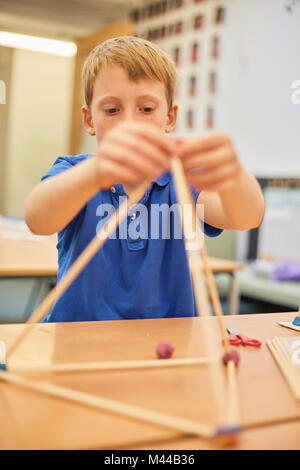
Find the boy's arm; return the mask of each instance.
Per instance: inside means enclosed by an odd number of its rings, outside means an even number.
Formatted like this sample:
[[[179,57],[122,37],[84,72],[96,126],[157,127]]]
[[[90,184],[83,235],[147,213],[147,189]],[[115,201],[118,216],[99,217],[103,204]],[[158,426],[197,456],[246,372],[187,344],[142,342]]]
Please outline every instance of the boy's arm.
[[[99,180],[95,179],[96,172],[95,157],[91,157],[64,172],[47,179],[36,186],[29,195],[25,204],[25,219],[27,224],[32,232],[43,235],[49,235],[59,231],[66,227],[70,221],[74,218],[91,197],[99,190]]]
[[[240,174],[236,179],[236,184],[232,187],[219,192],[213,191],[201,191],[196,202],[204,205],[204,218],[206,223],[215,227],[231,230],[247,230],[255,228],[259,226],[263,219],[265,209],[265,205],[263,195],[257,180],[242,167]]]

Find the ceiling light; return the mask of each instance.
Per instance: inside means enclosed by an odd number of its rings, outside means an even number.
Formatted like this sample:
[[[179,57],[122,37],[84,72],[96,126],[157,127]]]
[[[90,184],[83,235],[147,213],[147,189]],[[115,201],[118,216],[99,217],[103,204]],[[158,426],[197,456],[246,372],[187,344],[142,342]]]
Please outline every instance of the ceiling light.
[[[2,31],[0,31],[0,45],[9,47],[18,48],[51,54],[58,55],[66,57],[70,57],[75,55],[77,51],[77,47],[75,43],[68,41],[64,41],[56,40],[34,36],[25,35],[13,33]]]

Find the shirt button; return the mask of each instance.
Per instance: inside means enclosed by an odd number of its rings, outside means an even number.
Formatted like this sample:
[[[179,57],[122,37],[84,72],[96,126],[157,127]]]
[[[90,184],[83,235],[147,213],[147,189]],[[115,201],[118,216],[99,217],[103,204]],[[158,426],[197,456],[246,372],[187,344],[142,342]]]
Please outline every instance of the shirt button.
[[[116,188],[113,186],[112,185],[111,190],[114,194],[116,192]]]
[[[133,215],[132,213],[131,220],[135,220],[136,216],[136,213],[134,213]]]

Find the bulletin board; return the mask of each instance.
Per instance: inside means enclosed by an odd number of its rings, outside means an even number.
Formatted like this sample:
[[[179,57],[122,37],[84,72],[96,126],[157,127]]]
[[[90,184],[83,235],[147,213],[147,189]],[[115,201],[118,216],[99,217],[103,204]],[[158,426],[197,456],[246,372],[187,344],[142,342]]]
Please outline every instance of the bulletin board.
[[[134,11],[132,16],[135,26],[135,35],[152,41],[164,50],[175,62],[178,73],[178,82],[176,90],[175,100],[179,107],[179,112],[177,126],[173,132],[174,136],[193,135],[205,130],[213,129],[216,125],[218,78],[221,61],[221,54],[222,42],[226,25],[226,13],[225,2],[221,4],[210,1],[169,0],[160,2],[146,2],[143,7]]]
[[[286,259],[300,261],[300,248],[299,244],[300,236],[300,179],[290,178],[275,179],[267,180],[264,190],[264,194],[266,206],[265,216],[262,226],[258,229],[257,252],[257,258],[262,257],[273,256],[282,259]]]
[[[251,261],[258,258],[263,259],[283,259],[287,260],[300,261],[300,249],[299,245],[300,233],[300,178],[259,178],[259,182],[263,190],[265,202],[265,214],[263,222],[260,227],[246,232],[238,232],[247,235],[243,252],[239,259]]]
[[[214,130],[225,132],[232,136],[240,158],[245,167],[257,177],[283,177],[300,176],[300,152],[299,125],[300,119],[300,80],[299,57],[300,31],[300,0],[167,0],[162,1],[139,2],[139,7],[132,12],[132,20],[134,24],[134,34],[153,41],[170,55],[176,63],[179,76],[176,101],[179,106],[179,117],[177,126],[174,132],[174,136],[191,136]]]

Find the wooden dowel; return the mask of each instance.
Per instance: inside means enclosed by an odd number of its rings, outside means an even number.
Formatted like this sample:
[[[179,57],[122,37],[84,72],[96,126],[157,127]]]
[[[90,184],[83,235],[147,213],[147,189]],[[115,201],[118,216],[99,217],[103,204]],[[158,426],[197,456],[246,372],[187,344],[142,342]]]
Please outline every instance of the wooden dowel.
[[[275,337],[272,342],[273,345],[277,354],[280,359],[284,369],[284,374],[294,390],[294,394],[297,399],[300,399],[300,378],[299,371],[291,362],[290,357],[284,347],[280,342],[278,337]]]
[[[126,216],[130,207],[137,203],[143,195],[146,187],[151,181],[145,181],[132,192],[132,194],[109,219],[107,223],[103,226],[101,230],[78,257],[61,280],[50,292],[26,322],[27,325],[24,329],[7,350],[6,357],[8,363],[9,358],[25,338],[30,331],[29,324],[40,322],[44,316],[48,313],[55,301],[59,299],[70,285],[102,246],[107,239],[112,235],[122,221]]]
[[[273,340],[273,342],[283,356],[288,366],[290,373],[293,377],[293,378],[296,384],[297,383],[298,390],[300,391],[300,369],[294,365],[291,361],[291,357],[288,352],[285,346],[281,341],[279,337],[275,336]]]
[[[299,382],[295,379],[294,375],[291,371],[289,365],[277,344],[271,340],[267,340],[266,343],[270,350],[281,371],[287,382],[293,395],[296,400],[300,400],[300,393]]]
[[[208,283],[208,287],[220,329],[225,351],[229,353],[230,351],[229,343],[223,319],[223,314],[219,297],[212,272],[209,266],[205,250],[205,246],[203,234],[196,228],[196,236],[197,242],[201,255],[204,270]],[[235,365],[233,361],[229,361],[227,365],[227,414],[226,418],[227,425],[234,426],[238,426],[240,421],[239,412],[239,402],[237,390],[236,375]],[[193,202],[183,171],[181,162],[178,158],[174,156],[172,168],[174,179],[178,180],[176,189],[178,197],[182,202],[189,204]],[[219,408],[225,411],[224,396],[225,395],[222,377],[219,364],[212,364],[211,368],[213,375],[214,388],[218,387],[223,393],[216,393],[219,404]],[[191,271],[191,275],[194,270],[194,276],[196,287],[194,286],[195,299],[199,298],[197,304],[199,306],[201,293],[198,285],[204,285],[200,280],[201,276],[196,277],[200,267],[196,265],[195,256],[193,256]],[[213,344],[217,342],[216,336],[207,323],[205,334],[209,339],[209,343]],[[200,227],[200,225],[194,205],[192,204],[194,216],[192,222]],[[207,345],[207,350],[212,355],[212,348]],[[207,308],[204,313],[209,314],[209,310]],[[189,197],[183,195],[188,193]]]
[[[238,390],[236,376],[236,367],[234,362],[231,359],[227,364],[227,413],[227,418],[226,423],[228,427],[240,427],[240,414],[239,403]]]
[[[182,204],[191,205],[192,209],[192,220],[191,227],[195,229],[196,242],[198,246],[201,255],[203,268],[208,284],[208,288],[214,309],[218,322],[226,353],[230,353],[230,348],[225,325],[224,326],[223,314],[220,300],[212,271],[209,265],[206,254],[205,247],[204,235],[201,229],[196,210],[193,203],[192,197],[183,172],[181,162],[178,157],[175,156],[172,160],[172,168],[178,199],[180,198]],[[208,311],[206,305],[201,307],[204,308],[207,313]],[[179,191],[181,195],[179,197]],[[210,307],[209,309],[209,315],[210,313]]]
[[[175,417],[165,414],[144,408],[122,403],[114,400],[108,399],[82,392],[69,389],[53,384],[38,381],[8,372],[0,371],[0,379],[14,384],[23,387],[52,396],[57,397],[92,407],[119,414],[142,421],[172,429],[182,432],[208,438],[212,438],[215,433],[215,428],[211,426],[180,418]]]
[[[104,371],[128,369],[160,368],[169,367],[193,365],[204,365],[215,361],[219,361],[220,357],[212,358],[201,357],[197,358],[183,358],[143,360],[119,361],[92,362],[88,363],[61,363],[42,366],[19,366],[7,367],[7,370],[13,373],[28,374],[45,374],[52,373],[73,372]]]
[[[207,295],[203,282],[203,275],[200,267],[197,269],[194,267],[191,272],[196,306],[198,314],[202,317],[203,323],[203,329],[202,336],[207,357],[212,357],[217,356],[217,340],[213,325],[210,321],[210,318],[201,312],[199,305],[200,303],[199,298]],[[224,379],[221,362],[221,361],[215,362],[210,364],[211,378],[214,396],[215,396],[215,400],[218,411],[219,422],[223,422],[225,418],[225,388]]]
[[[222,307],[211,268],[210,268],[206,253],[204,238],[203,234],[201,230],[199,221],[198,221],[196,209],[194,209],[194,205],[192,205],[193,209],[193,228],[196,224],[196,232],[195,232],[202,259],[203,264],[203,268],[205,273],[208,284],[208,288],[214,309],[218,322],[226,353],[230,353],[230,348],[227,334],[225,324],[224,324]],[[185,192],[188,188],[183,175],[182,168],[180,170],[181,163],[177,156],[175,158],[173,168],[177,175],[178,186],[182,186],[186,185]],[[185,201],[190,201],[186,203],[192,204],[191,196],[189,196],[188,199],[185,196]],[[179,171],[181,174],[180,176]]]
[[[177,197],[179,203],[181,207],[181,216],[183,232],[186,245],[190,234],[190,230],[195,229],[196,235],[196,250],[186,248],[186,251],[189,263],[195,299],[197,314],[203,316],[203,339],[205,343],[205,349],[208,357],[213,357],[218,356],[217,349],[217,343],[218,339],[211,323],[208,317],[212,315],[206,286],[204,278],[201,251],[204,245],[204,237],[197,216],[195,207],[193,201],[183,170],[181,161],[177,156],[173,156],[171,160],[171,166]],[[225,404],[225,388],[224,379],[221,362],[216,363],[212,363],[210,368],[213,390],[216,400],[216,404],[218,408],[219,421],[223,422],[224,418]],[[189,220],[185,220],[188,212]],[[191,213],[187,209],[191,208]]]
[[[225,418],[228,427],[239,427],[240,423],[240,417],[239,404],[238,389],[236,379],[236,367],[233,361],[231,359],[227,364],[227,398],[226,409],[227,415]],[[208,288],[218,322],[223,342],[224,348],[226,353],[230,353],[230,349],[228,337],[224,321],[223,313],[220,300],[212,271],[209,265],[206,253],[205,243],[203,241],[203,246],[201,252],[204,270],[208,284]]]
[[[206,253],[205,247],[204,245],[202,250],[201,250],[203,265],[207,280],[210,294],[215,313],[217,318],[221,334],[223,341],[225,352],[228,353],[230,352],[230,347],[225,325],[224,323],[222,307],[221,304],[217,289],[212,271],[209,265]]]

